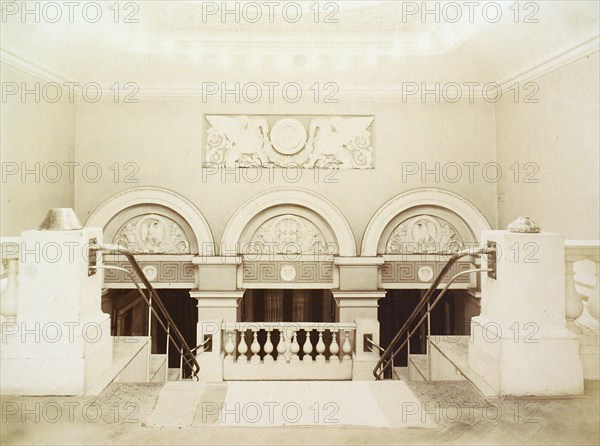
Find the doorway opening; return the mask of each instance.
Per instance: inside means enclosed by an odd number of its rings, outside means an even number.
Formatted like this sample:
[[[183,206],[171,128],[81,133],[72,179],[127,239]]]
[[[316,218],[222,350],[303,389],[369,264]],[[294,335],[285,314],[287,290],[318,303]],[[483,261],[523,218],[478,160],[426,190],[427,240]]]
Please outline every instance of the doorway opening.
[[[430,325],[431,335],[470,335],[470,319],[480,313],[479,303],[465,290],[454,289],[448,291],[441,301],[431,313],[430,318]],[[382,348],[387,348],[394,337],[406,322],[427,290],[411,289],[394,289],[387,291],[386,296],[379,300],[378,317],[380,324],[380,340]],[[410,343],[410,354],[425,354],[427,350],[427,322],[424,322],[416,333],[412,335]],[[399,351],[394,359],[394,367],[407,367],[407,354]],[[412,329],[421,317],[426,313],[425,308],[411,325]],[[441,290],[437,290],[430,299],[432,303]]]

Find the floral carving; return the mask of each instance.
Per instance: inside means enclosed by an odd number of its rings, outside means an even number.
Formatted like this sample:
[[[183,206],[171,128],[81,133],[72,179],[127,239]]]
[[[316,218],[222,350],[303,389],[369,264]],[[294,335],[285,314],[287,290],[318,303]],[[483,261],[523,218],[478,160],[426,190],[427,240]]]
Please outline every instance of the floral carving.
[[[454,227],[449,223],[443,219],[428,215],[420,215],[408,219],[396,226],[388,239],[385,250],[385,254],[413,254],[436,253],[451,253],[459,251],[463,247],[464,242]]]
[[[124,246],[133,251],[139,253],[190,253],[190,243],[182,228],[174,221],[161,215],[155,214],[145,214],[136,217],[126,222],[116,233],[113,243]]]

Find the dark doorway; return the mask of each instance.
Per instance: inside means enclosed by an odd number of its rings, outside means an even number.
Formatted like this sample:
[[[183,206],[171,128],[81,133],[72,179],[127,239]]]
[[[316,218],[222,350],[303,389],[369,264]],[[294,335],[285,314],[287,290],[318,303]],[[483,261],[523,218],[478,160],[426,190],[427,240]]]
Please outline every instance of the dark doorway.
[[[385,298],[379,300],[378,317],[380,324],[380,341],[383,348],[387,348],[394,337],[406,322],[425,293],[425,290],[388,290]],[[469,335],[469,319],[478,313],[466,305],[467,299],[467,292],[463,290],[449,290],[430,314],[431,335]],[[410,349],[410,354],[425,354],[427,338],[427,321],[411,336]],[[394,360],[394,367],[407,367],[407,351],[405,347],[402,352],[398,352]],[[411,331],[415,328],[418,321],[425,313],[424,309],[415,319],[411,327]],[[430,302],[434,301],[439,292],[437,290],[431,298]],[[400,345],[405,337],[397,344]]]
[[[197,325],[198,319],[197,300],[190,298],[189,289],[161,289],[157,291],[166,308],[185,339],[190,348],[194,348],[197,344]],[[153,317],[153,338],[156,348],[152,353],[166,353],[166,332]],[[172,342],[169,347],[169,355],[168,362],[169,368],[179,368],[180,362],[180,356]],[[184,369],[184,377],[188,375]]]

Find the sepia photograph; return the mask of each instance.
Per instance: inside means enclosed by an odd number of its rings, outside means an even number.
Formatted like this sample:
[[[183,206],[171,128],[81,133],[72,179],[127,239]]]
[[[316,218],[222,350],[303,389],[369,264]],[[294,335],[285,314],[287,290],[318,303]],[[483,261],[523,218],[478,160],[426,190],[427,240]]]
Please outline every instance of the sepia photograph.
[[[600,445],[600,0],[384,1],[0,0],[0,445]]]

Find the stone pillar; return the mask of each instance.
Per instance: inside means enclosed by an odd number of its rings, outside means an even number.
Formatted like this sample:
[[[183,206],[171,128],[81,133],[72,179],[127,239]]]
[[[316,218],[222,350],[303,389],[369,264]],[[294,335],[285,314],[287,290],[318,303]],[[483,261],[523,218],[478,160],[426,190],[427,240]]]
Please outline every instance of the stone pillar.
[[[238,313],[240,301],[245,291],[237,289],[237,269],[241,261],[241,257],[197,257],[192,261],[199,266],[198,280],[199,288],[190,292],[191,297],[197,299],[198,314],[197,337],[198,344],[202,343],[206,336],[212,337],[212,347],[209,352],[204,349],[199,349],[197,356],[200,366],[199,377],[201,381],[207,381],[218,382],[223,381],[223,349],[224,341],[221,328],[223,323],[234,323],[238,321]]]
[[[2,324],[1,389],[3,393],[49,395],[72,395],[95,394],[104,388],[110,378],[108,372],[112,364],[112,344],[109,315],[101,312],[102,273],[97,273],[88,277],[88,249],[91,238],[101,242],[102,232],[97,228],[85,228],[78,230],[50,231],[24,231],[20,237],[20,253],[17,321]]]
[[[367,291],[333,291],[333,296],[336,302],[338,309],[338,322],[351,322],[356,324],[356,329],[354,341],[354,348],[352,380],[375,380],[372,371],[379,359],[379,354],[376,349],[365,348],[364,336],[369,335],[375,344],[379,345],[379,322],[377,317],[378,299],[383,298],[387,292],[378,290],[374,291],[369,290]]]
[[[373,380],[372,370],[379,359],[379,353],[368,348],[364,348],[364,335],[372,335],[373,342],[379,345],[378,299],[385,297],[385,291],[378,289],[378,267],[384,264],[384,259],[380,257],[336,257],[333,262],[339,267],[339,290],[334,290],[333,295],[337,305],[337,321],[357,323],[354,344],[355,348],[353,362],[353,380]]]
[[[468,354],[469,366],[487,382],[498,395],[573,395],[583,393],[583,375],[577,337],[565,327],[565,259],[563,238],[557,234],[547,233],[514,233],[506,231],[483,231],[481,240],[484,245],[488,242],[497,243],[497,271],[495,280],[484,273],[482,281],[481,315],[472,319],[472,331]],[[485,255],[481,264],[485,269],[488,265],[488,259]]]

